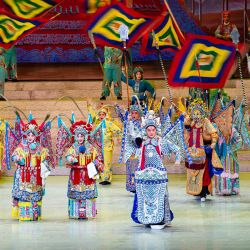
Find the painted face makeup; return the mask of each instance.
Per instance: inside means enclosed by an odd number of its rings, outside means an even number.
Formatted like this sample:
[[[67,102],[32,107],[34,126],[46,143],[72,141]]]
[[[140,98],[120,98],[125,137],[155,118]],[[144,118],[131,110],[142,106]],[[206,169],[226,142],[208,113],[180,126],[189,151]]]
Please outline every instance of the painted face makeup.
[[[131,115],[132,119],[137,120],[141,119],[140,118],[140,113],[139,115],[138,111],[134,110],[131,112]]]
[[[192,119],[193,119],[195,123],[199,123],[202,119],[202,115],[200,111],[201,110],[194,110],[192,115]]]
[[[36,137],[36,136],[31,132],[27,134],[27,139],[28,143],[33,143],[35,141]]]
[[[153,126],[149,126],[148,128],[147,126],[146,132],[148,137],[150,138],[154,138],[155,137],[157,133],[155,132],[157,132],[155,127]]]
[[[83,134],[78,134],[76,137],[77,141],[79,144],[83,144],[85,140],[85,138]]]

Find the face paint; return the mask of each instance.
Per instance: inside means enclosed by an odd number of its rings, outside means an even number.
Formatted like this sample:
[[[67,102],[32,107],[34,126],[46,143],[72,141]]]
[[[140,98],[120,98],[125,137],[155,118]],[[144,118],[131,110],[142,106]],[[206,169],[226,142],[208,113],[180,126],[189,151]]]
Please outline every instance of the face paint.
[[[33,143],[35,141],[36,137],[32,132],[29,132],[27,135],[27,139],[28,143]]]
[[[193,111],[192,115],[192,119],[193,119],[195,123],[199,123],[202,119],[202,115],[200,111],[201,110],[197,110],[197,109]]]
[[[137,120],[141,119],[140,118],[140,115],[138,111],[134,110],[132,112],[131,110],[131,115],[132,119]]]
[[[152,139],[153,138],[156,136],[156,128],[153,126],[149,126],[148,128],[147,126],[146,132],[148,137]]]
[[[76,137],[77,141],[79,144],[83,144],[85,139],[84,135],[82,134],[78,134]]]

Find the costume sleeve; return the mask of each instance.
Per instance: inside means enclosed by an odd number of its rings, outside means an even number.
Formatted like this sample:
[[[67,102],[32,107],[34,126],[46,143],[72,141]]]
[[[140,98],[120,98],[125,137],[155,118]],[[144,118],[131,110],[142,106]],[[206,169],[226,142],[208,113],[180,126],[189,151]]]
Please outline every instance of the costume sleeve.
[[[217,130],[210,121],[206,118],[205,119],[204,123],[205,127],[206,133],[210,135],[211,137],[211,146],[213,143],[214,147],[216,143],[217,143],[218,139],[218,134]]]
[[[122,123],[124,123],[125,119],[125,113],[124,115],[121,108],[117,103],[115,106],[115,111]]]
[[[111,122],[109,123],[110,127],[110,128],[114,137],[118,137],[121,138],[122,136],[122,131],[120,127],[116,124],[114,123],[116,122]]]
[[[135,80],[131,79],[128,79],[128,85],[133,88],[135,84]],[[126,85],[126,81],[127,79],[124,73],[122,71],[121,77],[122,83],[123,81]]]
[[[218,38],[222,39],[223,37],[223,35],[221,35],[221,25],[219,25],[216,30],[215,32],[215,36]]]
[[[230,143],[232,146],[232,151],[235,152],[236,152],[242,147],[243,143],[242,137],[241,135],[235,127],[232,128],[232,133],[230,141]]]
[[[176,158],[175,160],[180,162],[182,158],[181,151],[181,149],[176,145],[171,142],[172,141],[166,140],[162,140],[161,143],[162,141],[161,145],[161,149],[162,155],[166,155],[170,160],[170,158],[172,154],[173,153],[174,153]]]
[[[70,147],[67,152],[65,157],[68,164],[73,165],[76,161],[77,163],[76,153],[74,148],[72,147]]]
[[[17,147],[14,151],[12,155],[12,161],[19,165],[23,166],[24,164],[25,166],[25,152],[19,147]]]

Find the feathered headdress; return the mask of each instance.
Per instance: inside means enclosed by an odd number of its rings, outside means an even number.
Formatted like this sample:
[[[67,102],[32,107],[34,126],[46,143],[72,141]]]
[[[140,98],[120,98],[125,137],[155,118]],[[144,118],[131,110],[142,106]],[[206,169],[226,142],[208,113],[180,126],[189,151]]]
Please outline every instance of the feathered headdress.
[[[203,99],[196,98],[198,99],[194,99],[191,103],[188,108],[189,112],[189,113],[192,117],[194,111],[197,110],[199,110],[200,111],[203,118],[207,117],[208,115],[208,109],[206,105],[202,100]]]
[[[22,136],[25,137],[30,133],[33,133],[37,138],[38,141],[39,139],[39,138],[43,130],[44,130],[45,124],[49,117],[49,115],[47,115],[41,125],[38,125],[37,121],[34,119],[33,118],[32,113],[29,114],[28,123],[25,124],[22,119],[21,119],[19,114],[17,113],[19,123],[20,121]]]
[[[71,133],[74,135],[82,134],[85,135],[90,134],[93,129],[93,128],[92,124],[88,123],[84,121],[80,120],[81,121],[78,121],[72,124],[72,126],[70,128]]]

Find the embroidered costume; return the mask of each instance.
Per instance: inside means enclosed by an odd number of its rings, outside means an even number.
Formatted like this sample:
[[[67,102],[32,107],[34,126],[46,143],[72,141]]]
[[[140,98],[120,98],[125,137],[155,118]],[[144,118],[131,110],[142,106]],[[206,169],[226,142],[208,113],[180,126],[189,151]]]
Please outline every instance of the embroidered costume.
[[[222,24],[220,24],[217,28],[215,32],[215,36],[220,39],[227,40],[229,40],[229,42],[232,38],[232,33],[237,33],[239,38],[239,33],[237,28],[235,24],[231,23],[229,17],[230,19],[230,12],[228,11],[224,11],[223,13],[222,11],[222,16],[223,20]]]
[[[67,195],[68,199],[68,212],[69,218],[78,219],[82,219],[95,218],[97,213],[96,210],[96,199],[98,195],[97,191],[96,180],[99,176],[98,174],[102,169],[102,157],[100,148],[96,149],[100,146],[95,143],[94,134],[91,134],[93,127],[91,124],[83,121],[74,122],[69,130],[59,116],[58,118],[59,126],[60,128],[58,132],[57,143],[57,155],[60,159],[67,148],[66,157],[66,165],[70,168],[70,172],[68,184],[68,190]]]
[[[176,153],[176,157],[179,162],[186,155],[182,155],[184,148],[176,145],[172,143],[170,134],[166,133],[164,136],[160,137],[161,130],[160,119],[155,117],[155,113],[151,110],[146,115],[145,119],[142,120],[142,132],[145,136],[139,151],[138,151],[140,162],[137,170],[135,173],[135,178],[136,192],[134,200],[133,210],[131,216],[134,221],[145,225],[149,225],[153,229],[161,229],[170,224],[173,217],[169,204],[167,185],[168,180],[167,175],[167,171],[163,163],[162,157],[165,155],[169,155],[171,151]],[[184,147],[183,127],[182,127],[182,144]],[[172,128],[177,134],[176,128],[172,127]]]
[[[207,113],[207,108],[204,103],[201,99],[196,99],[189,105],[189,114],[185,118],[184,125],[185,123],[185,140],[191,160],[185,162],[187,170],[187,184],[186,189],[188,194],[194,195],[198,195],[201,197],[201,201],[205,201],[207,195],[212,193],[212,184],[211,179],[214,174],[215,169],[219,170],[223,168],[219,159],[216,153],[215,148],[218,138],[218,134],[216,128],[212,124],[206,117]]]
[[[90,104],[89,103],[87,107],[88,109],[89,115],[93,121],[93,124],[95,128],[97,127],[104,121],[103,139],[102,143],[104,160],[104,169],[102,173],[101,174],[101,180],[100,184],[109,185],[112,181],[112,159],[114,147],[114,137],[116,137],[121,138],[122,134],[122,132],[118,124],[111,117],[108,109],[106,105],[101,108],[96,112]],[[97,136],[101,136],[99,135],[97,134]]]
[[[141,106],[143,107],[147,106],[147,97],[146,92],[149,92],[152,98],[155,98],[156,92],[155,94],[155,90],[151,83],[150,83],[144,79],[143,78],[143,71],[142,67],[135,67],[134,72],[133,70],[134,75],[134,79],[128,79],[128,83],[131,88],[132,86],[133,91],[133,95],[137,96],[139,98]],[[126,77],[123,72],[122,74],[122,78],[121,78],[124,83],[126,83]],[[135,104],[137,101],[133,96],[132,100],[132,104]]]
[[[50,121],[46,122],[44,121],[39,127],[30,114],[30,119],[28,123],[24,124],[20,117],[17,118],[17,122],[14,130],[7,124],[7,134],[6,132],[4,159],[6,165],[10,169],[9,157],[12,153],[12,160],[15,164],[17,168],[14,177],[14,182],[12,192],[13,201],[12,208],[12,216],[21,221],[36,221],[41,219],[41,213],[42,199],[45,189],[45,180],[50,173],[50,166],[54,167],[53,153],[51,144]],[[19,145],[15,146],[16,142]]]
[[[124,128],[121,151],[120,162],[123,160],[126,164],[126,190],[130,192],[135,192],[135,171],[138,167],[139,161],[138,157],[135,155],[136,151],[136,142],[137,138],[141,137],[141,117],[143,113],[140,106],[134,105],[130,105],[129,114],[127,110],[124,115],[123,112],[117,104],[115,108],[118,116],[121,120],[123,124]]]
[[[215,176],[215,190],[216,194],[221,195],[238,195],[240,192],[239,167],[237,152],[243,145],[243,136],[245,146],[250,147],[250,140],[246,124],[244,120],[242,106],[242,102],[239,107],[236,111],[234,107],[235,103],[234,101],[230,103],[225,107],[218,104],[222,104],[218,98],[216,105],[218,110],[213,115],[211,119],[216,125],[218,129],[219,133],[219,139],[218,144],[216,149],[223,165],[224,171],[220,176]]]

